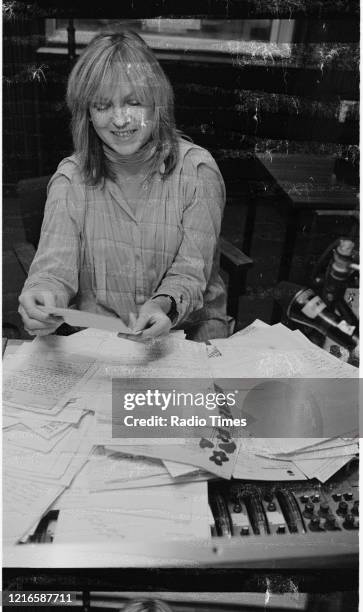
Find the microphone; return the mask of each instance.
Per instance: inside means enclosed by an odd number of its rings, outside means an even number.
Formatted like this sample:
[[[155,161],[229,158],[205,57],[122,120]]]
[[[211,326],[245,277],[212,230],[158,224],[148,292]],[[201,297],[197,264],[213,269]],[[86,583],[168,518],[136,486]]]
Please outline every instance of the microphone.
[[[281,281],[275,291],[275,298],[285,311],[287,315],[291,320],[315,329],[330,339],[335,343],[340,345],[349,350],[355,349],[359,342],[359,333],[358,326],[349,324],[343,317],[330,310],[327,305],[320,296],[316,294],[314,290],[310,288],[301,287],[292,283]]]
[[[354,271],[354,268],[352,268],[354,243],[350,240],[346,239],[340,239],[337,246],[333,251],[332,257],[328,266],[321,292],[322,299],[333,309],[335,304],[340,300],[344,299],[344,295],[349,277],[351,277]]]

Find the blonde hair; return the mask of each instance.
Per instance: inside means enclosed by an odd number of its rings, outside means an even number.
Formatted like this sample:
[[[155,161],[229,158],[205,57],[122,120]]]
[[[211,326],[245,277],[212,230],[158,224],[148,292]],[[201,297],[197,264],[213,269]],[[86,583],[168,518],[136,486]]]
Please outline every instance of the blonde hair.
[[[138,600],[133,600],[127,603],[121,612],[173,612],[169,605],[164,602],[160,600],[152,599],[140,599]]]
[[[96,185],[106,177],[113,178],[106,163],[101,141],[89,120],[89,107],[106,86],[118,84],[121,77],[127,77],[142,104],[151,105],[154,111],[152,137],[155,150],[150,174],[158,170],[163,163],[165,167],[164,175],[169,174],[176,165],[178,156],[177,137],[178,133],[175,126],[173,90],[169,81],[152,51],[138,34],[129,30],[115,33],[101,33],[94,38],[85,49],[73,68],[69,77],[67,92],[67,103],[72,116],[71,126],[74,148],[80,159],[86,182]]]

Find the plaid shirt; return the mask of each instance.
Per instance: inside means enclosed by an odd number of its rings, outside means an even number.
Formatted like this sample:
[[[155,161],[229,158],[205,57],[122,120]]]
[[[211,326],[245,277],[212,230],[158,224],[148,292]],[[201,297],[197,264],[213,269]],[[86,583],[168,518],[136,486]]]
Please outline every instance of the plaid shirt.
[[[136,208],[130,207],[117,183],[106,178],[103,186],[91,187],[84,184],[75,154],[63,160],[50,181],[40,241],[24,289],[40,288],[50,290],[55,294],[58,307],[74,303],[79,309],[118,316],[127,323],[130,312],[137,313],[138,309],[148,298],[161,293],[173,296],[176,301],[179,315],[174,327],[183,327],[212,319],[225,322],[225,290],[218,273],[218,260],[217,245],[225,199],[224,183],[216,163],[207,151],[180,138],[180,152],[177,165],[170,176],[154,175]]]

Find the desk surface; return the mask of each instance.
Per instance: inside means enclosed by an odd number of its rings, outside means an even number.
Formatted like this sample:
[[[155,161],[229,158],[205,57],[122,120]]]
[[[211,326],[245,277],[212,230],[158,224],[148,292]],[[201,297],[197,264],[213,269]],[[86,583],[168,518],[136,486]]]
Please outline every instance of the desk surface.
[[[240,538],[210,538],[205,540],[167,541],[155,533],[150,534],[150,539],[146,539],[142,534],[136,539],[110,538],[104,541],[43,544],[35,544],[4,546],[3,565],[7,568],[82,568],[146,568],[165,568],[231,567],[249,569],[284,568],[323,569],[336,567],[355,568],[358,562],[358,531],[345,531],[334,532],[334,546],[330,533],[288,533],[276,536],[251,535],[242,542]],[[10,346],[15,344],[10,340]]]
[[[335,157],[325,156],[294,154],[275,154],[271,155],[263,154],[257,154],[258,159],[270,176],[278,185],[287,197],[290,204],[293,208],[315,208],[355,210],[358,206],[358,188],[346,184],[336,182],[333,175]]]

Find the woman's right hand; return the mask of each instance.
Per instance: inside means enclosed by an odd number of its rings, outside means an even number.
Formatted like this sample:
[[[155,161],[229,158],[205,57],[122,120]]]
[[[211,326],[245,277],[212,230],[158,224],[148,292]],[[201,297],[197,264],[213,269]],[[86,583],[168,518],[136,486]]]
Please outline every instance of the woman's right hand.
[[[29,290],[22,293],[19,299],[19,306],[18,311],[22,318],[25,330],[31,335],[47,335],[52,333],[63,323],[63,318],[52,315],[47,315],[40,307],[52,307],[56,306],[55,296],[49,291],[35,290]]]

